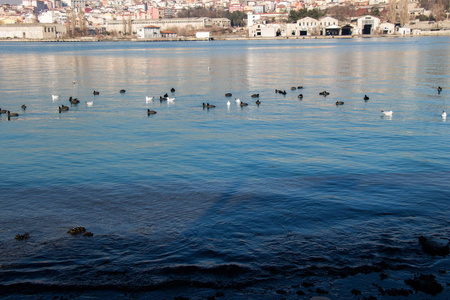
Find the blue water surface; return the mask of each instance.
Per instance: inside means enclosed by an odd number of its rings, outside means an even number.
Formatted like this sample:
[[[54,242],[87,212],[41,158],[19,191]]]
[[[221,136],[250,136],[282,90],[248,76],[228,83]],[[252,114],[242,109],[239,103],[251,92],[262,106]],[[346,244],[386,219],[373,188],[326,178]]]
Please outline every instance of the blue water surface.
[[[448,258],[424,255],[416,239],[421,235],[449,238],[450,120],[441,119],[441,112],[450,110],[450,37],[419,37],[415,38],[377,38],[138,43],[124,42],[80,43],[0,43],[0,107],[21,114],[9,121],[5,114],[0,115],[1,140],[0,211],[0,283],[7,294],[17,296],[14,286],[27,286],[47,297],[49,292],[65,290],[101,298],[103,289],[117,293],[132,290],[144,297],[163,298],[184,295],[201,298],[222,290],[228,298],[297,298],[300,289],[309,297],[317,294],[317,286],[329,291],[332,298],[353,298],[350,292],[355,285],[367,296],[380,293],[373,281],[380,285],[410,288],[402,282],[419,272],[435,274],[443,287],[442,300],[449,296]],[[341,269],[381,266],[385,272],[398,273],[381,282],[376,271],[352,273],[351,279],[342,281]],[[79,225],[95,233],[92,239],[71,237],[66,230]],[[22,242],[14,241],[14,235],[29,231],[31,238]],[[301,285],[306,279],[317,283],[312,290]],[[176,99],[171,102],[158,100],[166,93]],[[68,112],[58,113],[58,105],[70,105]],[[80,104],[71,107],[69,97],[79,98]],[[382,116],[381,110],[393,110],[393,117]],[[261,104],[256,106],[254,94],[259,92]],[[202,103],[214,104],[216,108],[204,109]],[[156,110],[158,114],[147,116],[147,109]],[[325,90],[331,93],[326,98],[318,93]],[[249,103],[241,108],[236,99]],[[52,100],[51,95],[60,95],[60,100]],[[286,95],[274,92],[286,89]],[[428,296],[418,293],[418,299]]]

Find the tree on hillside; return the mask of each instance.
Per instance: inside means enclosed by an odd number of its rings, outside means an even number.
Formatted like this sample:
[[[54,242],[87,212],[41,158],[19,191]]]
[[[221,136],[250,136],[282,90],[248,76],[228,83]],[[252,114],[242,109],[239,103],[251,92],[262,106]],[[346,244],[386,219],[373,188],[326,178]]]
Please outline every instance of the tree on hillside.
[[[297,20],[307,17],[312,17],[310,18],[318,19],[324,16],[325,16],[326,12],[315,8],[316,9],[309,10],[306,8],[302,8],[304,9],[296,10],[291,10],[288,17],[288,23],[293,23],[297,22]]]
[[[400,0],[399,11],[399,15],[400,25],[403,26],[409,22],[410,14],[409,16],[408,5],[409,0]]]
[[[356,16],[356,10],[354,6],[355,5],[350,4],[349,5],[341,6],[337,5],[329,8],[328,7],[327,14],[341,22],[349,21],[351,18]]]
[[[241,11],[236,11],[232,13],[227,12],[224,17],[230,20],[231,22],[231,26],[236,27],[243,27],[247,24],[246,23],[245,19],[247,18],[247,14]]]
[[[378,17],[380,17],[380,12],[379,8],[375,7],[372,7],[370,11],[370,15]]]
[[[177,17],[182,18],[206,17],[212,18],[216,18],[218,17],[218,13],[214,10],[201,7],[197,7],[195,8],[191,8],[185,9],[185,8],[178,12]]]
[[[441,0],[439,0],[439,2],[434,4],[431,8],[432,13],[437,22],[442,21],[444,18],[444,8],[443,1]]]
[[[387,14],[387,18],[390,23],[394,24],[396,23],[397,15],[397,0],[389,0],[388,10]]]
[[[432,10],[433,5],[441,3],[443,7],[443,10],[448,11],[450,8],[450,0],[440,0],[442,1],[436,0],[420,0],[420,6],[428,10]]]

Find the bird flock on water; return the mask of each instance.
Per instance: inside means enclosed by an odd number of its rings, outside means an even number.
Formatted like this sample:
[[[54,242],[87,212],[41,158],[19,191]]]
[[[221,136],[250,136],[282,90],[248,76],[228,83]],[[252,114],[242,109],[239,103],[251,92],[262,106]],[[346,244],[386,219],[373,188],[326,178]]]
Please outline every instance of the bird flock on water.
[[[158,99],[161,103],[165,101],[169,103],[174,101],[176,97],[170,97],[168,93],[163,94],[165,95],[159,97],[149,96],[145,96],[146,103],[152,102]],[[0,109],[0,115],[5,114],[7,115],[7,121],[12,120],[10,119],[19,117],[19,113],[4,109]],[[260,96],[259,92],[249,96],[253,99],[256,99],[255,103],[257,106],[261,105]],[[381,110],[381,116],[392,117],[394,113],[392,110]],[[249,106],[249,104],[235,97],[235,104],[241,107]],[[77,105],[81,102],[77,98],[69,97],[69,103],[73,106]],[[62,104],[58,108],[58,112],[60,113],[69,111],[70,107]],[[212,109],[217,106],[208,102],[202,104],[203,109]],[[54,94],[50,96],[53,102],[57,101],[61,99],[61,95]],[[275,93],[283,95],[287,94],[286,90],[279,89],[275,89]],[[147,114],[148,116],[157,114],[156,110],[147,109]],[[318,93],[325,98],[331,93],[325,90]],[[290,87],[291,91],[303,89],[303,85],[296,87]],[[86,106],[91,108],[94,104],[94,101],[86,101]],[[445,120],[447,116],[446,110],[441,113],[441,118]],[[442,94],[443,88],[438,85],[437,90],[438,94]],[[336,106],[344,105],[344,102],[339,100],[335,102]],[[93,96],[101,95],[99,91],[93,90]],[[370,99],[368,95],[364,95],[363,100],[367,102]],[[21,107],[24,113],[26,111],[27,107],[24,103]],[[232,93],[225,93],[225,97],[228,98],[232,97]],[[122,94],[126,93],[126,89],[122,89],[118,92]],[[171,88],[170,90],[171,94],[175,93],[175,88]],[[304,96],[300,94],[296,97],[301,100]],[[228,99],[227,103],[227,107],[231,107],[231,103]],[[72,83],[77,84],[74,80]]]

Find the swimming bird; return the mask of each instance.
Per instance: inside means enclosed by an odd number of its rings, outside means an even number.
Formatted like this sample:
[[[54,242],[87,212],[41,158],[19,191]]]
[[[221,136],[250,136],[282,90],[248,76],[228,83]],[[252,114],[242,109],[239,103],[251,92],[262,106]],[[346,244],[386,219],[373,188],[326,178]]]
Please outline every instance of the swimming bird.
[[[68,111],[69,109],[69,107],[67,106],[61,105],[63,106],[60,106],[58,107],[59,111],[60,114],[62,111]]]
[[[10,118],[13,117],[17,117],[20,115],[17,113],[12,113],[9,111],[7,111],[7,120],[10,121]]]
[[[303,94],[299,94],[298,97],[299,99],[303,99]]]
[[[80,102],[78,99],[70,97],[69,100],[70,103],[74,105],[79,104],[77,103],[81,103]]]
[[[157,112],[153,110],[147,109],[147,115],[150,115],[158,113]]]
[[[336,101],[336,103],[334,104],[338,105],[342,105],[345,103],[342,101]]]
[[[99,95],[99,91],[95,91],[94,89],[93,94],[94,95]]]
[[[153,100],[154,97],[152,97],[146,96],[146,101],[147,103]]]
[[[385,111],[381,110],[381,111],[384,116],[392,116],[393,115],[393,111]]]
[[[296,87],[291,87],[292,92],[294,90],[296,90]]]
[[[52,95],[52,99],[53,101],[58,100],[59,100],[60,96],[61,95]]]
[[[244,106],[248,106],[248,103],[242,102],[240,102],[240,106],[243,107]]]
[[[227,93],[226,92],[225,97],[231,97],[232,95],[232,93]]]
[[[24,104],[20,107],[25,111],[26,110],[27,106]]]
[[[258,101],[257,99],[255,103],[259,106],[261,103],[261,102],[258,98]]]
[[[86,101],[86,105],[89,107],[92,107],[94,103],[93,101],[89,101],[87,103]]]
[[[217,106],[208,103],[204,104],[206,103],[201,104],[203,105],[203,108],[209,108],[207,109],[211,108],[215,108]]]
[[[160,102],[168,100],[167,99],[166,95],[165,97],[161,97],[160,95]]]
[[[170,91],[173,93],[175,92],[175,89],[172,87]]]
[[[303,86],[298,86],[297,89],[303,89]]]
[[[370,99],[369,98],[366,94],[364,97],[365,102],[366,101]]]
[[[437,89],[438,93],[439,94],[440,94],[442,90],[442,89],[439,85]]]
[[[325,91],[321,92],[318,94],[321,95],[326,96],[330,94],[329,92]]]
[[[259,93],[257,94],[252,94],[251,97],[254,98],[259,98]]]
[[[441,115],[441,116],[444,120],[445,118],[446,120],[447,114],[444,110]]]
[[[4,109],[0,109],[0,114],[6,114],[7,112],[8,111]]]
[[[74,81],[72,81],[72,84],[76,84],[76,82]]]
[[[127,92],[126,91],[125,89],[122,89],[118,92],[123,93]]]

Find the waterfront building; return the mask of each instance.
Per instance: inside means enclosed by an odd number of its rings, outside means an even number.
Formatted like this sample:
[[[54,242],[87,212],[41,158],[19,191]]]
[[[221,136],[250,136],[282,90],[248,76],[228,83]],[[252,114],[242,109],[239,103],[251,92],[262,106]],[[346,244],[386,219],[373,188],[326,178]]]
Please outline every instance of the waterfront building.
[[[161,33],[162,38],[175,38],[177,37],[177,33],[173,31],[166,30],[164,31],[160,31]]]
[[[399,29],[398,27],[398,34],[401,35],[410,35],[411,33],[411,28],[404,27],[400,27]]]
[[[130,20],[131,30],[128,28],[124,29],[124,24],[123,20],[110,20],[106,21],[106,31],[111,32],[137,32],[139,28],[143,28],[147,26],[156,26],[163,30],[168,30],[182,28],[187,28],[193,30],[203,30],[211,27],[215,24],[227,24],[231,25],[230,21],[226,22],[222,19],[215,21],[217,19],[204,17],[200,17],[198,18],[174,18],[155,20],[156,19],[140,20]]]
[[[395,24],[394,24],[387,22],[382,22],[379,27],[379,30],[381,34],[394,34],[395,32]]]
[[[137,38],[142,39],[155,39],[163,37],[161,36],[160,27],[155,26],[151,25],[152,26],[146,26],[138,29],[137,34]]]
[[[66,34],[66,27],[61,24],[44,24],[41,23],[37,24],[16,24],[4,25],[0,26],[0,39],[12,39],[16,38],[23,39],[30,39],[35,40],[50,39],[63,38]]]
[[[379,28],[380,23],[380,19],[374,16],[366,15],[357,19],[357,25],[356,29],[358,30],[357,34],[361,34],[365,35],[372,34],[378,30]]]
[[[297,20],[296,27],[292,30],[290,30],[291,33],[294,29],[296,33],[295,35],[301,36],[310,35],[318,35],[320,31],[320,29],[319,20],[310,17],[306,17],[301,19]]]
[[[283,24],[267,24],[260,23],[256,24],[252,25],[254,26],[249,27],[249,37],[255,37],[268,38],[275,37],[286,36],[286,26]]]
[[[324,17],[319,19],[320,33],[322,35],[341,35],[341,27],[337,25],[339,21],[337,19],[330,17]]]

